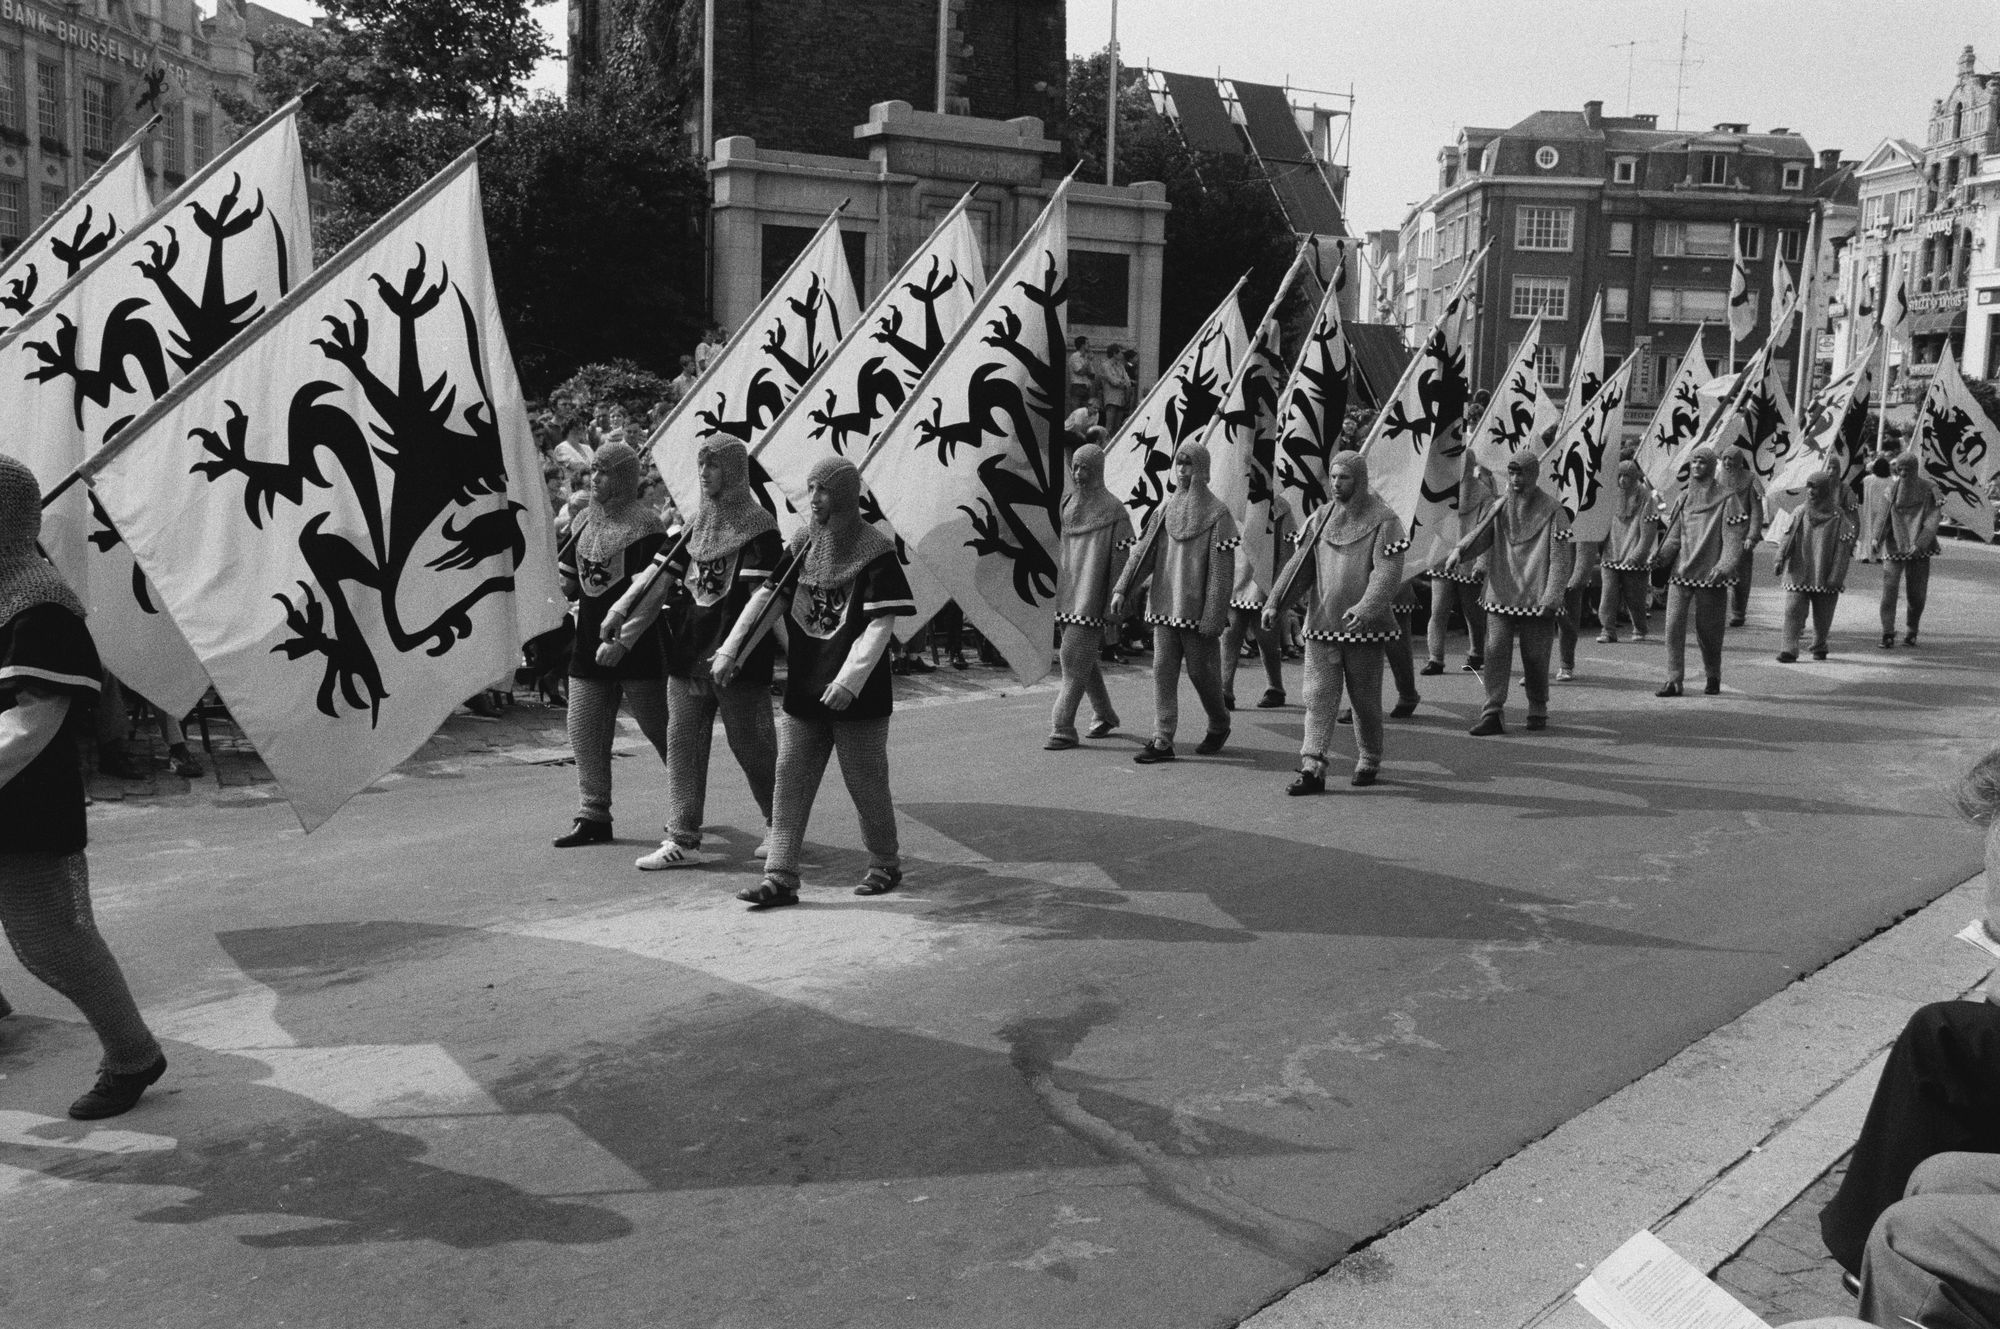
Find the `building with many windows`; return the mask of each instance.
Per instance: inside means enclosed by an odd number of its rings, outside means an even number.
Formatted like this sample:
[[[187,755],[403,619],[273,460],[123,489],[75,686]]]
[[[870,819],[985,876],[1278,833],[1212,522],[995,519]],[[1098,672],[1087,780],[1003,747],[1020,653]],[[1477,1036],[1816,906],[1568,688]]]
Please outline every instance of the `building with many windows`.
[[[1467,128],[1440,152],[1439,191],[1411,211],[1402,233],[1405,312],[1414,328],[1432,315],[1482,244],[1492,241],[1478,278],[1482,297],[1467,342],[1475,386],[1493,387],[1537,313],[1544,318],[1539,369],[1548,388],[1564,391],[1575,369],[1574,356],[1594,301],[1603,298],[1607,369],[1639,350],[1630,400],[1635,407],[1651,406],[1670,383],[1698,325],[1708,324],[1705,353],[1717,371],[1754,353],[1767,333],[1773,263],[1784,262],[1798,282],[1820,200],[1815,192],[1823,175],[1838,169],[1838,153],[1815,154],[1802,137],[1784,128],[1753,134],[1745,124],[1725,123],[1703,131],[1661,130],[1654,116],[1607,117],[1593,100],[1580,112],[1540,111],[1507,129]],[[1758,322],[1750,337],[1732,349],[1726,324],[1733,255],[1739,245],[1750,269]],[[1796,331],[1780,368],[1790,375],[1800,339]]]
[[[220,97],[251,92],[256,49],[270,30],[295,22],[246,0],[217,0],[211,14],[193,0],[0,0],[0,253],[12,249],[157,112],[165,118],[144,149],[150,182],[160,198],[213,156],[226,134]]]

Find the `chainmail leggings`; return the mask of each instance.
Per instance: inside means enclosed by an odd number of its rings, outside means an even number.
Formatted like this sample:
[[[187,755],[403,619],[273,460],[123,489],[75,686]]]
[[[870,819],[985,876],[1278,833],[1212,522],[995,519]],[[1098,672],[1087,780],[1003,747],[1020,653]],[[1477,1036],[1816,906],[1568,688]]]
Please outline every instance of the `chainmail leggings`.
[[[1055,736],[1073,739],[1077,738],[1076,717],[1082,700],[1087,693],[1095,720],[1108,722],[1115,728],[1119,722],[1101,670],[1100,654],[1104,638],[1104,629],[1076,623],[1062,624],[1059,654],[1061,681],[1052,715],[1051,732]]]
[[[68,854],[40,853],[0,853],[0,925],[23,968],[76,1005],[99,1037],[104,1053],[101,1069],[122,1073],[138,1072],[155,1064],[162,1050],[143,1020],[119,966],[96,927],[89,900],[87,859],[83,850]]]
[[[900,868],[899,839],[889,784],[888,738],[890,717],[867,720],[806,720],[784,713],[778,719],[778,751],[769,854],[766,861],[766,875],[795,888],[799,883],[799,867],[806,828],[828,761],[837,752],[843,780],[854,803],[871,867]]]
[[[1285,691],[1281,665],[1283,644],[1278,629],[1263,629],[1260,610],[1232,606],[1220,653],[1221,681],[1225,699],[1233,699],[1241,648],[1246,637],[1254,638],[1258,645],[1267,688],[1280,694]]]
[[[741,682],[719,687],[710,678],[686,678],[670,675],[667,680],[668,706],[666,733],[669,786],[669,837],[684,848],[698,848],[701,844],[714,721],[719,713],[729,746],[743,772],[767,826],[771,819],[777,743],[768,686]]]
[[[669,763],[666,741],[667,704],[664,682],[660,679],[598,679],[571,676],[567,713],[568,730],[578,769],[580,792],[579,818],[608,823],[612,821],[612,749],[621,697],[664,763]]]
[[[1205,712],[1209,733],[1227,734],[1231,728],[1231,718],[1223,703],[1220,679],[1220,639],[1202,637],[1197,631],[1156,624],[1154,628],[1154,676],[1156,712],[1154,741],[1170,746],[1179,723],[1179,680],[1183,664]]]
[[[1319,770],[1326,764],[1336,731],[1336,716],[1345,690],[1353,712],[1357,749],[1357,770],[1378,769],[1383,756],[1384,724],[1381,696],[1386,653],[1383,643],[1346,643],[1309,640],[1305,643],[1304,691],[1306,713],[1301,751],[1302,763]]]

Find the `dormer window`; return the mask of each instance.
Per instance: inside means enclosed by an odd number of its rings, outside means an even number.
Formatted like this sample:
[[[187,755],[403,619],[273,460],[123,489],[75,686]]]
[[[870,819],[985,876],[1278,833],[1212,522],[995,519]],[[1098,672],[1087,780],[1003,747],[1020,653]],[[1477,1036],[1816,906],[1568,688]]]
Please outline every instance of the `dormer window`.
[[[1700,185],[1709,186],[1727,185],[1728,181],[1727,155],[1719,153],[1698,153],[1697,178]]]
[[[1783,165],[1781,183],[1784,190],[1791,191],[1802,190],[1805,184],[1806,170],[1804,163],[1793,162]]]
[[[1633,157],[1618,157],[1613,161],[1613,182],[1617,184],[1632,184],[1636,182],[1638,161]]]

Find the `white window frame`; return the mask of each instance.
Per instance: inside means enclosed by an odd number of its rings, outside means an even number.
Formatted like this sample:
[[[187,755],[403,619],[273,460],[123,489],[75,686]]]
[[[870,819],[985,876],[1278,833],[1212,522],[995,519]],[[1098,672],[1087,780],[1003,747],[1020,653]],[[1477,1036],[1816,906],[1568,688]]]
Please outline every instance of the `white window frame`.
[[[1636,184],[1638,161],[1637,157],[1624,156],[1613,159],[1613,184]]]
[[[1734,228],[1728,222],[1668,222],[1656,221],[1653,225],[1653,254],[1660,257],[1730,258],[1733,254]],[[1702,228],[1699,233],[1703,238],[1698,246],[1690,246],[1690,235],[1696,233],[1695,228]]]
[[[1539,146],[1534,155],[1534,161],[1537,167],[1544,170],[1551,170],[1561,163],[1560,153],[1554,147],[1547,145]]]
[[[1781,188],[1788,191],[1798,191],[1804,189],[1807,169],[1803,163],[1789,162],[1782,165]]]
[[[1538,314],[1551,321],[1559,321],[1568,318],[1570,283],[1569,277],[1526,274],[1515,274],[1512,279],[1510,294],[1510,317],[1523,320],[1531,319]]]
[[[1749,262],[1761,259],[1763,255],[1764,228],[1761,224],[1745,223],[1737,223],[1735,228],[1738,248],[1742,258]]]
[[[1780,261],[1791,263],[1801,263],[1804,257],[1804,230],[1797,228],[1780,228],[1777,232],[1777,256]]]
[[[1728,293],[1726,289],[1703,287],[1678,287],[1655,285],[1651,290],[1648,313],[1652,323],[1697,323],[1702,321],[1719,322],[1728,317]],[[1689,296],[1700,297],[1695,307],[1690,307]]]
[[[1515,250],[1537,252],[1573,252],[1576,208],[1523,204],[1516,207],[1516,223]]]
[[[1631,290],[1625,286],[1607,286],[1604,290],[1605,297],[1604,314],[1605,321],[1618,322],[1628,322]]]
[[[1561,344],[1544,341],[1538,344],[1533,362],[1536,367],[1541,385],[1546,388],[1560,390],[1565,386],[1567,348]]]
[[[1634,253],[1636,232],[1635,222],[1614,220],[1608,223],[1607,242],[1609,253],[1615,255],[1630,255]],[[1621,232],[1623,239],[1622,248],[1620,242]]]
[[[0,180],[0,238],[17,242],[25,235],[24,192],[22,182],[11,179]]]

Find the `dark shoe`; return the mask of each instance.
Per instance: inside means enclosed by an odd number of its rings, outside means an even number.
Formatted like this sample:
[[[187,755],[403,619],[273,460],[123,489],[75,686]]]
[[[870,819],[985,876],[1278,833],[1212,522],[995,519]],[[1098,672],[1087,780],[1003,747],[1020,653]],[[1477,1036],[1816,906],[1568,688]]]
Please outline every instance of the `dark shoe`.
[[[1045,741],[1043,748],[1048,751],[1059,751],[1073,749],[1079,747],[1079,740],[1074,737],[1063,735],[1051,735]]]
[[[601,843],[610,843],[613,839],[612,823],[577,817],[570,832],[552,839],[552,846],[560,848],[566,848]]]
[[[1177,757],[1171,744],[1161,744],[1150,740],[1132,759],[1138,764],[1153,764],[1176,761]]]
[[[1547,716],[1531,715],[1526,718],[1525,725],[1526,729],[1532,731],[1542,731],[1547,729],[1548,721]]]
[[[1895,634],[1892,632],[1882,634],[1880,645],[1882,649],[1893,649],[1895,642]]]
[[[167,1058],[162,1054],[153,1065],[139,1072],[125,1073],[101,1071],[94,1086],[68,1108],[68,1115],[75,1120],[98,1120],[123,1114],[136,1105],[145,1090],[160,1079],[167,1068]]]
[[[1720,679],[1716,677],[1710,677],[1704,682],[1704,695],[1719,695],[1721,691]]]
[[[936,671],[936,666],[921,657],[905,657],[906,672],[910,674],[928,674]]]
[[[1828,650],[1825,648],[1814,648],[1811,653],[1812,657],[1815,661],[1825,661],[1828,657]]]
[[[1378,772],[1375,768],[1362,768],[1355,771],[1350,779],[1350,785],[1356,787],[1368,787],[1377,784]]]
[[[1669,682],[1663,686],[1655,693],[1656,697],[1669,698],[1683,696],[1682,684],[1674,682]]]
[[[1740,627],[1745,625],[1746,621],[1745,616],[1731,616],[1727,621],[1727,625],[1731,627]]]
[[[1419,672],[1423,676],[1435,676],[1442,675],[1445,671],[1445,666],[1442,660],[1432,659],[1427,661]]]
[[[1903,644],[1907,647],[1915,647],[1917,644],[1917,633],[1913,630],[1906,633]]]
[[[1226,730],[1207,732],[1194,751],[1199,755],[1213,755],[1222,750],[1230,735],[1230,731]]]
[[[1349,725],[1353,724],[1353,716],[1351,708],[1344,708],[1336,715],[1336,724]]]
[[[902,871],[896,868],[870,867],[852,893],[858,896],[878,896],[894,890],[900,883],[903,877]]]
[[[1485,715],[1468,731],[1471,736],[1490,736],[1503,734],[1506,732],[1500,716],[1496,715]]]
[[[1257,707],[1261,709],[1273,709],[1285,706],[1286,696],[1284,690],[1267,688],[1262,695],[1257,703]]]
[[[768,875],[756,885],[736,893],[736,898],[759,910],[799,904],[797,889]]]
[[[1407,718],[1414,713],[1421,699],[1420,697],[1399,700],[1389,713],[1391,718]]]
[[[1779,653],[1776,657],[1777,661],[1781,663],[1794,663],[1799,659],[1797,651],[1787,650]]]
[[[1316,795],[1325,792],[1325,780],[1323,771],[1307,770],[1303,769],[1297,772],[1285,791],[1288,796]]]
[[[1225,693],[1223,699],[1224,709],[1233,713],[1237,708],[1236,699],[1234,693]]]
[[[1468,656],[1461,667],[1461,672],[1473,674],[1477,674],[1483,671],[1483,657],[1477,656]]]
[[[961,653],[952,653],[949,658],[948,662],[953,669],[961,671],[969,669],[969,664]]]
[[[1098,739],[1110,736],[1116,731],[1119,721],[1115,717],[1107,719],[1101,719],[1093,723],[1084,733],[1087,738]]]
[[[1616,644],[1619,639],[1615,634],[1607,633],[1600,633],[1596,638],[1597,642],[1603,644]]]

